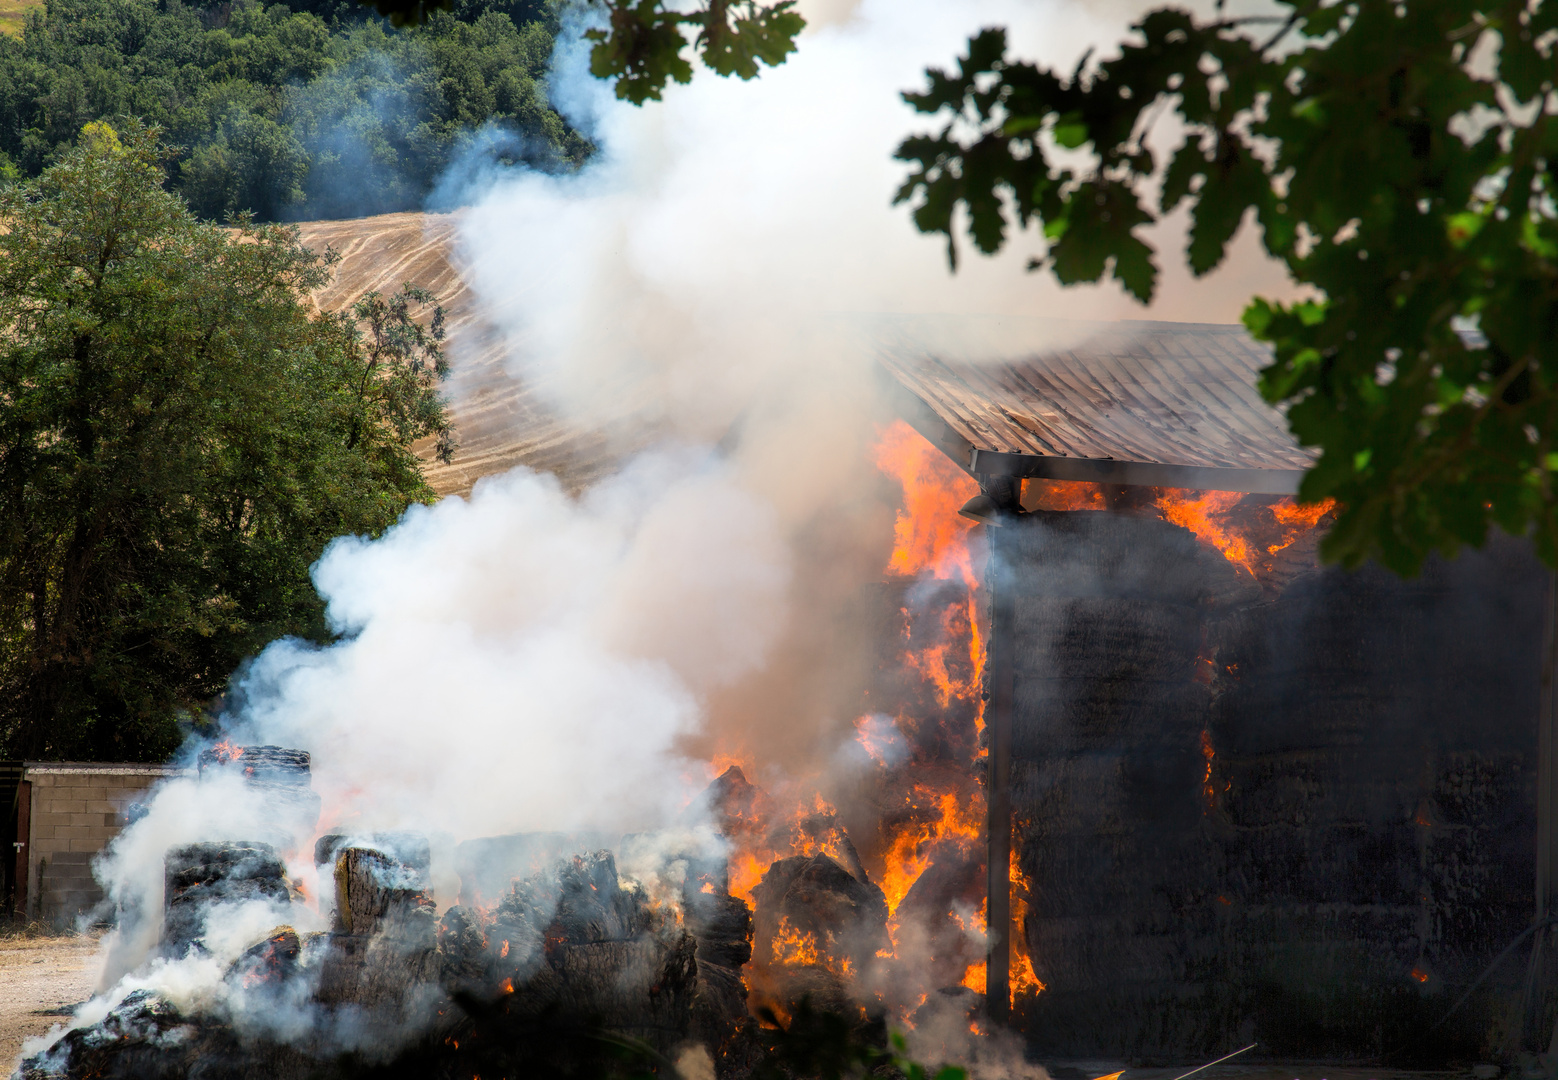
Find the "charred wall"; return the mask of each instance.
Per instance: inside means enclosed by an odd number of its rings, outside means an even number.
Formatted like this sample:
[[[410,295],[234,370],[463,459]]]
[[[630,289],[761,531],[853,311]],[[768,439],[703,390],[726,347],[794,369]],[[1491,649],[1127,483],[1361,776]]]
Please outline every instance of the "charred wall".
[[[1535,866],[1535,775],[1544,575],[1525,545],[1503,538],[1404,582],[1377,568],[1312,570],[1264,587],[1183,529],[1154,518],[1102,512],[1038,513],[999,531],[1000,587],[1012,596],[1015,658],[1012,792],[1017,860],[1028,910],[1019,928],[1044,991],[1019,1002],[1018,1019],[1038,1052],[1054,1056],[1127,1055],[1138,1061],[1212,1057],[1258,1040],[1264,1054],[1310,1058],[1376,1058],[1400,1053],[1480,1058],[1516,1048],[1524,958],[1505,962],[1451,1021],[1435,1027],[1450,1005],[1532,920]]]

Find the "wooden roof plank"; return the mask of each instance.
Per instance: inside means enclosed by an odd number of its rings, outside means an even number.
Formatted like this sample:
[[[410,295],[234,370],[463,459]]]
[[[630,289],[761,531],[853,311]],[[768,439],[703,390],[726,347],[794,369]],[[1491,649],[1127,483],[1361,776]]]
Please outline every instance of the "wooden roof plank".
[[[1282,414],[1259,398],[1254,381],[1270,356],[1238,327],[1189,324],[1122,324],[1114,324],[1080,345],[998,363],[957,362],[914,351],[902,340],[883,352],[882,363],[897,380],[939,414],[953,431],[981,452],[1199,468],[1292,471],[1307,468],[1314,457],[1293,440]]]

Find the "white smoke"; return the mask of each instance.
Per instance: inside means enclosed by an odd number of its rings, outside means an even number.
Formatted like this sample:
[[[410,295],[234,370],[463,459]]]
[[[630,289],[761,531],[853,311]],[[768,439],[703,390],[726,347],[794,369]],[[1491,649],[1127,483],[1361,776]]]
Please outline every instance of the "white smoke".
[[[622,104],[586,72],[576,26],[560,40],[552,97],[598,143],[601,153],[578,175],[520,173],[496,182],[462,220],[462,258],[486,319],[507,337],[511,375],[543,388],[564,416],[653,448],[582,497],[524,469],[480,481],[471,496],[413,509],[380,540],[338,539],[314,570],[340,642],[322,649],[287,640],[268,647],[243,674],[230,721],[236,740],[310,750],[323,828],[414,829],[433,837],[435,854],[468,837],[534,830],[640,831],[670,824],[709,777],[697,763],[713,732],[740,730],[749,747],[824,761],[854,735],[847,668],[858,645],[836,631],[837,604],[881,570],[891,539],[891,517],[865,452],[883,412],[859,315],[1143,317],[1114,285],[1065,291],[1021,269],[1039,241],[1024,233],[1000,259],[967,258],[953,277],[940,239],[921,237],[890,199],[905,170],[890,154],[906,132],[926,126],[897,97],[922,83],[926,65],[949,66],[969,35],[988,25],[1008,25],[1015,52],[1068,68],[1086,46],[1118,40],[1137,5],[871,0],[804,5],[812,23],[791,60],[748,84],[703,74],[642,109]],[[179,780],[162,788],[145,820],[123,832],[100,870],[122,910],[146,912],[117,933],[110,971],[145,982],[161,900],[163,851],[199,839],[252,839],[261,814],[220,786]],[[1247,243],[1230,269],[1197,286],[1171,274],[1155,316],[1229,321],[1253,287],[1281,288],[1281,274],[1250,258]],[[289,869],[317,892],[308,837],[289,853]]]

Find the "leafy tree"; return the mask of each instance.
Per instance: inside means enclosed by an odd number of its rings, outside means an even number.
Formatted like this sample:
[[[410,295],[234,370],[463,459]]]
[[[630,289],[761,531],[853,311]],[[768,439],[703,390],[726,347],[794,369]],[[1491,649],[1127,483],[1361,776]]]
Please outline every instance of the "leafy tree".
[[[1153,251],[1136,230],[1188,203],[1191,224],[1186,257],[1195,275],[1215,268],[1240,225],[1252,215],[1265,247],[1313,297],[1289,305],[1255,298],[1243,317],[1252,334],[1276,347],[1259,387],[1268,401],[1286,407],[1295,436],[1323,452],[1300,489],[1303,500],[1338,499],[1342,509],[1321,551],[1351,566],[1372,557],[1403,573],[1415,573],[1428,553],[1484,541],[1490,522],[1515,535],[1530,532],[1546,562],[1558,565],[1558,230],[1553,164],[1558,161],[1558,97],[1554,97],[1558,2],[1443,0],[1435,3],[1281,0],[1282,16],[1201,21],[1169,8],[1147,14],[1115,60],[1083,62],[1067,76],[1007,57],[1003,30],[989,29],[972,38],[956,72],[930,70],[927,89],[903,95],[918,111],[947,117],[939,132],[905,139],[897,155],[915,166],[900,192],[921,231],[945,234],[954,266],[959,214],[976,249],[998,251],[1013,225],[1039,224],[1049,246],[1032,264],[1067,284],[1111,275],[1142,302],[1151,297],[1158,272]],[[1169,117],[1177,117],[1184,139],[1165,160],[1150,145]]]
[[[707,0],[696,8],[663,0],[585,0],[605,15],[607,29],[589,29],[584,36],[593,42],[590,71],[598,77],[615,79],[615,96],[637,104],[660,99],[669,80],[688,84],[694,73],[689,51],[717,74],[750,80],[759,74],[759,65],[778,66],[795,48],[794,40],[805,26],[804,18],[794,10],[794,0],[763,3],[758,0]],[[438,11],[468,4],[472,0],[358,0],[398,24],[416,24],[435,18]],[[691,40],[684,31],[693,30]]]
[[[442,402],[437,395],[437,384],[446,378],[450,369],[440,346],[445,336],[444,314],[431,292],[407,282],[399,293],[387,299],[375,290],[364,294],[352,308],[352,319],[367,332],[362,343],[354,332],[351,336],[352,351],[360,370],[355,397],[371,407],[352,416],[346,442],[349,451],[376,441],[370,437],[386,424],[395,438],[383,444],[393,448],[406,447],[425,435],[436,435],[435,454],[445,464],[451,462],[456,445]],[[433,306],[430,325],[425,327],[413,317],[413,305]]]
[[[415,501],[431,501],[410,441],[433,434],[446,460],[453,442],[435,387],[442,375],[440,311],[425,331],[410,316],[431,298],[414,288],[394,298],[365,297],[356,317],[313,313],[306,294],[329,278],[329,262],[299,245],[295,230],[240,221],[231,230],[200,222],[162,186],[167,153],[150,129],[91,124],[77,146],[35,180],[0,191],[0,741],[9,755],[157,758],[178,744],[174,720],[220,692],[237,662],[270,639],[288,633],[321,639],[327,633],[307,569],[334,535],[379,532]]]
[[[806,25],[802,16],[793,10],[793,0],[764,5],[756,0],[710,0],[702,7],[687,11],[664,0],[606,0],[608,29],[590,29],[585,36],[595,42],[591,55],[591,73],[600,78],[615,78],[615,96],[638,104],[661,97],[668,79],[689,83],[694,69],[684,54],[689,48],[700,57],[705,65],[722,76],[737,75],[746,81],[758,76],[760,63],[776,67],[795,49],[794,39]],[[689,43],[682,28],[696,28],[695,38]]]

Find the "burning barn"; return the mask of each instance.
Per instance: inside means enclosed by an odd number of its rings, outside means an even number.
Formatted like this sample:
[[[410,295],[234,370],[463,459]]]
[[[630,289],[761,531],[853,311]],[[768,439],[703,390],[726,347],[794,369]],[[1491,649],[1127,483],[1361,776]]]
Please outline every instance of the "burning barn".
[[[997,364],[958,363],[899,348],[883,356],[911,423],[980,484],[963,512],[991,525],[987,694],[992,1011],[1010,997],[1013,1023],[1042,1057],[1171,1060],[1205,1059],[1257,1042],[1262,1054],[1291,1058],[1508,1057],[1529,1043],[1545,1050],[1553,1019],[1536,959],[1509,955],[1551,893],[1552,800],[1537,797],[1550,784],[1551,702],[1543,689],[1548,579],[1526,545],[1502,536],[1405,582],[1371,565],[1353,573],[1319,566],[1314,553],[1328,508],[1295,506],[1290,498],[1309,459],[1252,389],[1265,354],[1235,326],[1124,323],[1072,350]]]
[[[563,828],[480,835],[485,816],[528,793],[501,768],[502,802],[475,806],[477,830],[454,835],[364,825],[355,778],[390,771],[267,745],[217,745],[165,789],[120,846],[118,943],[132,977],[83,1011],[70,1033],[24,1066],[23,1076],[292,1075],[390,1063],[433,1077],[575,1069],[592,1063],[567,1056],[608,1028],[668,1059],[703,1054],[687,1070],[741,1080],[762,1053],[765,1017],[784,1024],[808,1000],[851,1016],[865,1030],[904,1027],[919,1058],[969,1060],[1009,1042],[976,1038],[1009,1026],[1038,1060],[1202,1061],[1256,1041],[1270,1058],[1378,1059],[1403,1052],[1502,1059],[1539,1037],[1552,1009],[1538,968],[1507,952],[1546,905],[1550,803],[1537,797],[1551,724],[1541,679],[1547,580],[1523,545],[1504,538],[1405,582],[1371,568],[1352,574],[1319,567],[1315,551],[1329,508],[1296,506],[1290,497],[1308,460],[1251,388],[1264,354],[1235,327],[1125,323],[1070,350],[988,365],[960,362],[917,348],[883,348],[899,417],[877,432],[873,462],[899,502],[892,552],[853,623],[876,645],[851,706],[855,736],[808,772],[778,768],[747,746],[715,743],[703,793],[644,831]],[[187,837],[190,806],[222,818],[223,839]],[[468,530],[484,505],[481,487],[458,512]],[[476,784],[481,761],[459,758],[460,784]],[[497,530],[489,560],[509,559],[510,534]],[[417,789],[416,814],[452,810]],[[336,753],[373,755],[378,746],[344,740]],[[515,637],[494,652],[512,664]]]

